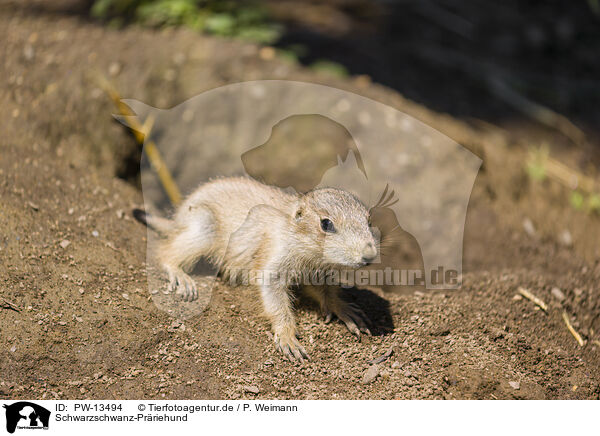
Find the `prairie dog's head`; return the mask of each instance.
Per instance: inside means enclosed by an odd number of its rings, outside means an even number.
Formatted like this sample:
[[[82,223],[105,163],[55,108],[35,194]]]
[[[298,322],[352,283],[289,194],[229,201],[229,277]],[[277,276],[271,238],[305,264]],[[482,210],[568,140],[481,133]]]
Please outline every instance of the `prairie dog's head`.
[[[377,256],[377,244],[369,224],[369,211],[355,196],[344,190],[332,188],[323,188],[311,191],[301,197],[295,216],[295,220],[302,234],[306,234],[311,241],[316,241],[317,248],[321,250],[322,256],[321,263],[325,264],[352,267],[356,268],[371,263]]]

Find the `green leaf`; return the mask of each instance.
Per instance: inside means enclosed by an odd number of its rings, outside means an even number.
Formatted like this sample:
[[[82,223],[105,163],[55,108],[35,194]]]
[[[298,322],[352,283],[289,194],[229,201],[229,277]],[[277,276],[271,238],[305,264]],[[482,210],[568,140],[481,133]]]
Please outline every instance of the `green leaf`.
[[[583,194],[582,194],[578,191],[573,191],[570,196],[570,202],[573,207],[578,210],[584,209],[583,208],[585,199],[584,198]]]
[[[323,73],[342,78],[348,76],[348,72],[346,68],[342,65],[338,63],[330,61],[324,60],[319,60],[314,63],[310,66],[314,71]]]
[[[592,212],[599,213],[600,211],[600,195],[598,194],[591,194],[588,198],[588,203],[587,201],[588,209]]]
[[[546,169],[544,164],[540,162],[529,161],[526,168],[529,176],[532,180],[539,181],[543,181],[546,177]]]
[[[229,14],[225,13],[219,13],[208,17],[205,22],[205,26],[206,30],[217,35],[226,36],[232,36],[235,25],[235,20],[233,16]]]
[[[278,39],[280,35],[279,31],[275,28],[268,26],[256,26],[250,27],[243,28],[236,32],[235,36],[245,40],[250,41],[256,42],[264,44],[270,44],[274,42]]]
[[[528,158],[526,164],[526,170],[530,178],[535,181],[540,181],[544,180],[547,176],[546,168],[546,164],[549,154],[548,145],[544,144],[538,148],[530,148]]]

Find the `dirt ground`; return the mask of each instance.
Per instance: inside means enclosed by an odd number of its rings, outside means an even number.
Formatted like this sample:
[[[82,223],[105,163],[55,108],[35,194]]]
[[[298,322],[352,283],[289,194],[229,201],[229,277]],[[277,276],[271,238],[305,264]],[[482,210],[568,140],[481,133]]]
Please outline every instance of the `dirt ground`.
[[[600,328],[599,253],[600,220],[569,206],[567,190],[551,181],[531,183],[523,169],[528,146],[553,139],[549,133],[512,134],[509,126],[469,123],[432,111],[362,77],[341,79],[319,74],[271,56],[252,45],[202,36],[183,30],[154,31],[131,27],[124,30],[108,29],[78,17],[46,10],[25,8],[22,2],[2,0],[0,4],[0,200],[0,398],[99,399],[594,399],[600,398]],[[257,313],[255,292],[219,283],[204,314],[184,322],[171,318],[152,303],[146,282],[146,229],[131,218],[130,210],[144,202],[135,177],[140,152],[125,129],[111,118],[114,108],[96,81],[97,72],[107,76],[125,96],[166,108],[202,91],[228,83],[254,79],[282,78],[323,83],[373,98],[419,118],[458,141],[485,159],[469,204],[464,243],[464,286],[458,291],[387,293],[363,290],[348,290],[349,298],[361,305],[377,326],[377,335],[356,341],[339,321],[326,325],[311,304],[300,301],[298,309],[299,332],[312,361],[302,366],[291,364],[277,354],[269,336],[267,322]],[[576,168],[583,153],[573,146],[553,149],[563,162]],[[521,285],[548,303],[547,313],[516,294]],[[563,311],[586,342],[580,347],[563,323]],[[368,362],[391,351],[390,357],[375,368]],[[366,371],[378,377],[365,383]]]

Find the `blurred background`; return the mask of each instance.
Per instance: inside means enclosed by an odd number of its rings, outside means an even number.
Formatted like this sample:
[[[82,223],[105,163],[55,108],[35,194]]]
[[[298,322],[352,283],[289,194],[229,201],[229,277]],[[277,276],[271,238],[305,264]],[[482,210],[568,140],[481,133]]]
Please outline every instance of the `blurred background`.
[[[133,25],[155,28],[179,26],[214,35],[245,40],[276,47],[280,55],[294,62],[339,75],[364,75],[366,79],[391,87],[406,97],[421,103],[432,109],[467,119],[477,118],[522,129],[523,98],[542,104],[564,115],[596,138],[595,126],[599,125],[600,83],[600,6],[598,0],[552,1],[529,1],[509,0],[504,2],[465,0],[338,0],[321,1],[301,0],[244,1],[188,0],[37,0],[30,2],[8,2],[11,8],[26,9],[33,13],[73,14],[116,28]]]

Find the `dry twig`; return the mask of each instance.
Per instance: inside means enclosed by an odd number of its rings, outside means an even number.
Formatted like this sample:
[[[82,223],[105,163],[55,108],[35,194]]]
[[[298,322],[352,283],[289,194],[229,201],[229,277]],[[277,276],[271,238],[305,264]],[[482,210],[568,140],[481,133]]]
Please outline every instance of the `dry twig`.
[[[527,299],[531,301],[538,306],[545,312],[547,312],[548,308],[545,302],[536,296],[526,289],[522,287],[519,287],[518,290],[519,294],[520,294]]]
[[[3,297],[0,297],[0,307],[4,308],[5,309],[13,310],[17,312],[20,312],[20,310],[17,305],[8,300]]]
[[[566,311],[563,311],[562,317],[569,331],[576,340],[577,341],[579,345],[583,347],[585,345],[585,341],[583,339],[576,330],[575,330],[570,322],[568,315]]]
[[[392,345],[382,356],[380,356],[368,362],[368,364],[372,365],[381,363],[385,361],[393,354],[394,348]]]
[[[181,202],[182,196],[155,143],[149,136],[155,119],[150,116],[142,124],[137,117],[127,105],[122,100],[118,92],[104,77],[98,76],[98,81],[100,85],[107,93],[116,106],[121,116],[127,120],[128,126],[132,129],[135,139],[140,145],[144,145],[144,150],[150,162],[173,205],[177,206]]]

